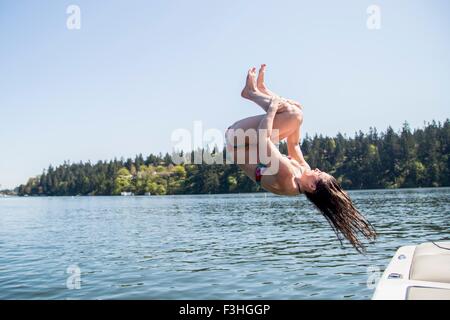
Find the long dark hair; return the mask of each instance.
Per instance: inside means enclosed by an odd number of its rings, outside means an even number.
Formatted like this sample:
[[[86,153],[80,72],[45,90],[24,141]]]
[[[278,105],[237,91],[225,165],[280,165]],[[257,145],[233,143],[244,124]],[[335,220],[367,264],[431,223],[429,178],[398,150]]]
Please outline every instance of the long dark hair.
[[[342,245],[342,235],[349,241],[358,252],[365,253],[365,247],[358,237],[361,233],[366,239],[373,240],[376,238],[376,233],[373,227],[360,212],[356,209],[347,193],[341,187],[334,177],[325,179],[321,179],[317,182],[315,192],[305,192],[306,197],[316,206],[325,217],[335,232]]]

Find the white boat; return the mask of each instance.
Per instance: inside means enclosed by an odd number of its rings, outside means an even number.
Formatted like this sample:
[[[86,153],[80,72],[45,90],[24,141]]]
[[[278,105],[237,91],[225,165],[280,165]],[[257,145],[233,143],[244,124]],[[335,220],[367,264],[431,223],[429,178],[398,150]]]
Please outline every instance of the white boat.
[[[121,196],[134,196],[134,193],[130,192],[121,192]]]
[[[372,299],[375,300],[450,300],[450,241],[444,242],[429,242],[418,245],[404,246],[399,248],[387,267],[378,283]]]

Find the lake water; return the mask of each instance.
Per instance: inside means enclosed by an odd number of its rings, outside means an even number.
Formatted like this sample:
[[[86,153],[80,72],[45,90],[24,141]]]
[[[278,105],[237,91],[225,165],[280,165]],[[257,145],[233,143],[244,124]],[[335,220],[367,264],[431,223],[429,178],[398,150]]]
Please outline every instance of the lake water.
[[[0,198],[0,299],[370,299],[373,293],[372,280],[379,276],[399,246],[421,243],[430,240],[448,240],[450,236],[450,188],[433,189],[383,190],[354,191],[349,193],[359,208],[370,220],[379,234],[377,242],[369,246],[367,256],[360,255],[346,243],[341,247],[330,227],[304,197],[282,197],[266,194],[140,197]]]

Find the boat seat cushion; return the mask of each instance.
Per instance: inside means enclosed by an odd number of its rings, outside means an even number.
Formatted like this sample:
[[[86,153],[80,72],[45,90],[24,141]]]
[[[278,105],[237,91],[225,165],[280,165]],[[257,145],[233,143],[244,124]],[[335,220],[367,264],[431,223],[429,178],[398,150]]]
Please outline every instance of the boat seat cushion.
[[[429,281],[436,282],[450,283],[450,250],[442,249],[431,243],[424,243],[417,246],[415,250],[411,268],[410,277],[411,280]],[[439,246],[450,249],[450,242],[436,242]]]
[[[409,287],[407,296],[407,300],[450,300],[450,289],[437,288],[421,287]]]

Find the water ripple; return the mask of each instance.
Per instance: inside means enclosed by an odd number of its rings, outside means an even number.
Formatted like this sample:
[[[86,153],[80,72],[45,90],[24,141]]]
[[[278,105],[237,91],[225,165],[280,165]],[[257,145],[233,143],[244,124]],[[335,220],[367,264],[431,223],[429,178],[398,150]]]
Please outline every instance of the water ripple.
[[[111,197],[41,198],[1,198],[0,204],[0,299],[369,299],[374,291],[366,285],[369,278],[368,266],[381,272],[399,246],[433,240],[450,239],[450,188],[434,189],[384,190],[370,190],[351,192],[351,196],[359,208],[371,221],[379,233],[379,240],[368,247],[368,255],[358,255],[347,243],[343,248],[326,222],[305,199],[259,194],[117,198]],[[68,266],[78,266],[81,274],[81,289],[69,290],[66,284]]]

